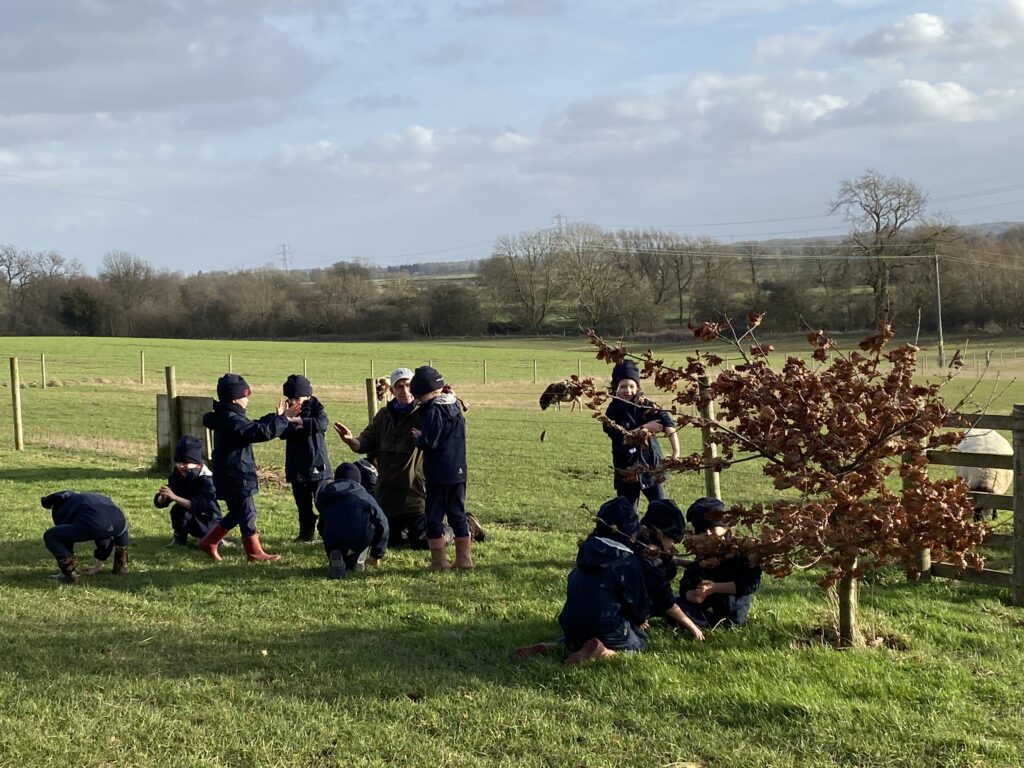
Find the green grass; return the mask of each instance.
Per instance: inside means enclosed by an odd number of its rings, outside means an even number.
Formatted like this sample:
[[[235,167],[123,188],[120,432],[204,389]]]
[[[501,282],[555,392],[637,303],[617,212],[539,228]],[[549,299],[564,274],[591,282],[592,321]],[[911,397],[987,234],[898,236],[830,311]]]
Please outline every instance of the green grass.
[[[1006,591],[942,581],[908,585],[898,573],[879,573],[862,592],[862,621],[891,641],[880,647],[839,652],[816,643],[811,630],[829,622],[827,605],[812,573],[764,583],[745,629],[712,633],[702,646],[655,626],[649,652],[579,669],[564,669],[557,654],[514,666],[506,658],[516,645],[553,638],[577,539],[589,530],[589,512],[609,496],[608,443],[593,420],[579,413],[538,411],[531,360],[561,379],[587,353],[578,340],[369,345],[42,339],[3,339],[4,354],[45,352],[60,387],[23,389],[27,451],[11,450],[10,407],[0,410],[0,507],[5,527],[0,555],[0,765],[165,766],[503,765],[516,766],[1017,766],[1024,762],[1024,611],[1010,607]],[[425,553],[394,551],[367,577],[328,582],[322,547],[288,543],[297,526],[288,488],[269,485],[257,498],[264,544],[285,557],[279,564],[247,565],[236,548],[215,566],[193,550],[164,549],[170,533],[165,513],[150,506],[162,475],[153,473],[156,382],[143,387],[131,382],[141,346],[150,366],[175,364],[185,394],[208,393],[231,351],[235,368],[257,385],[250,411],[258,415],[273,406],[280,382],[307,357],[309,372],[331,415],[359,428],[366,420],[361,384],[373,356],[377,370],[432,359],[469,402],[470,508],[492,531],[492,539],[476,547],[473,573],[427,574]],[[56,569],[40,540],[49,518],[38,497],[62,486],[108,493],[127,511],[133,534],[131,573],[120,580],[104,573],[68,589],[46,578]],[[765,500],[773,494],[750,462],[724,473],[723,493],[731,501]],[[669,493],[683,504],[703,492],[699,477],[672,477]],[[283,445],[260,445],[256,456],[263,466],[282,466]],[[486,356],[495,385],[470,378]],[[329,445],[335,463],[352,455],[333,437]],[[1024,397],[1015,383],[993,411]],[[584,358],[584,370],[607,375],[601,364]]]

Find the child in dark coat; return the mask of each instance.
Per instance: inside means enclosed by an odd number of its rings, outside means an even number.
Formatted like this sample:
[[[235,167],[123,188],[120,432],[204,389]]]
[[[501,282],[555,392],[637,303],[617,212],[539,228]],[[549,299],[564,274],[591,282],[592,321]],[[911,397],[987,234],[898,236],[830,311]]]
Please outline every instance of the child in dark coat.
[[[664,432],[669,438],[673,460],[679,456],[678,438],[675,432],[675,425],[669,413],[660,409],[640,392],[640,374],[634,362],[629,359],[613,367],[611,389],[616,398],[608,406],[605,415],[619,426],[631,431],[641,427],[653,434]],[[636,505],[641,492],[651,501],[665,498],[664,488],[649,474],[641,474],[637,481],[629,481],[619,471],[638,464],[656,466],[662,456],[657,442],[652,436],[648,446],[634,446],[625,444],[623,433],[605,424],[604,430],[611,440],[613,465],[615,469],[614,490]]]
[[[75,583],[79,578],[73,546],[78,542],[95,541],[94,557],[95,564],[81,572],[91,575],[99,572],[113,551],[114,557],[113,573],[118,576],[127,573],[129,537],[127,521],[122,511],[109,497],[94,493],[79,493],[69,490],[63,490],[41,498],[41,507],[50,509],[54,526],[44,532],[43,539],[46,547],[56,558],[60,573],[57,578],[65,583]]]
[[[170,507],[169,513],[173,534],[172,540],[167,546],[187,546],[189,535],[201,540],[221,518],[212,472],[205,466],[202,445],[199,439],[191,435],[183,435],[176,445],[174,456],[175,468],[169,477],[167,483],[160,488],[154,497],[154,506],[158,508]]]
[[[672,585],[678,571],[673,558],[678,543],[682,540],[685,530],[685,524],[681,510],[671,499],[651,501],[641,521],[635,547],[642,566],[646,588],[652,604],[652,615],[663,616],[674,625],[683,626],[696,640],[704,640],[703,633],[676,603]]]
[[[211,464],[218,498],[225,501],[228,512],[198,543],[198,548],[217,561],[222,560],[217,547],[235,525],[240,525],[243,546],[249,561],[277,561],[281,556],[266,553],[262,548],[256,527],[256,508],[253,498],[259,489],[252,447],[253,443],[264,442],[280,437],[288,426],[300,422],[298,404],[287,408],[280,401],[275,413],[270,413],[255,421],[248,419],[245,414],[250,394],[249,386],[241,376],[228,373],[217,381],[217,400],[213,405],[213,411],[203,415],[203,425],[214,432]]]
[[[360,484],[360,469],[353,463],[343,463],[335,470],[334,483],[323,487],[316,498],[316,506],[320,513],[318,527],[329,562],[328,574],[331,579],[343,579],[347,572],[362,572],[369,557],[371,564],[376,564],[384,555],[388,546],[389,527],[386,517],[374,498]]]
[[[598,524],[592,533],[579,547],[575,568],[568,576],[566,601],[558,618],[567,648],[572,652],[566,660],[568,665],[610,656],[619,651],[643,651],[647,646],[647,638],[641,626],[647,621],[651,607],[645,583],[642,565],[633,548],[639,525],[635,509],[628,499],[621,496],[604,503],[597,514]]]
[[[315,497],[319,490],[330,481],[330,463],[324,436],[329,425],[328,416],[319,400],[313,396],[313,390],[310,382],[305,376],[294,374],[288,377],[283,386],[283,392],[289,406],[299,405],[301,423],[290,424],[281,437],[286,443],[286,453],[285,468],[286,480],[290,483],[298,514],[299,530],[295,542],[309,542],[313,540],[317,518],[313,508]]]
[[[727,626],[742,625],[747,619],[754,592],[760,587],[761,569],[751,564],[745,553],[723,559],[714,567],[704,567],[698,562],[686,567],[680,583],[679,607],[700,627],[707,629],[723,624]],[[721,538],[731,536],[730,530],[718,522],[725,509],[723,502],[715,498],[707,497],[696,500],[687,510],[686,517],[697,534],[710,532]]]
[[[446,552],[445,519],[453,531],[456,551],[455,568],[470,569],[474,567],[471,554],[472,541],[465,510],[467,472],[466,453],[466,428],[461,407],[438,371],[428,365],[416,369],[410,383],[411,393],[419,400],[422,417],[422,429],[411,429],[417,447],[423,451],[423,469],[426,489],[425,510],[426,533],[431,554],[430,570],[446,570],[451,568]]]

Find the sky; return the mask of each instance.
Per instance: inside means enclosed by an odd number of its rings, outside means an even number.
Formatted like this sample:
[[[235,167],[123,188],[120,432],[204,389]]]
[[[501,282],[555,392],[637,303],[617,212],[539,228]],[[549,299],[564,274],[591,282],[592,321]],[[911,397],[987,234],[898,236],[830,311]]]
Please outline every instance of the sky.
[[[848,228],[827,210],[840,182],[870,168],[916,182],[929,196],[928,213],[962,224],[1024,220],[1024,0],[913,3],[879,0],[401,0],[4,0],[0,30],[0,242],[31,250],[55,250],[95,272],[109,250],[128,251],[165,270],[258,269],[288,255],[291,268],[312,268],[355,259],[382,266],[420,261],[486,258],[497,237],[553,226],[556,215],[612,229],[650,227],[721,239],[835,236]]]

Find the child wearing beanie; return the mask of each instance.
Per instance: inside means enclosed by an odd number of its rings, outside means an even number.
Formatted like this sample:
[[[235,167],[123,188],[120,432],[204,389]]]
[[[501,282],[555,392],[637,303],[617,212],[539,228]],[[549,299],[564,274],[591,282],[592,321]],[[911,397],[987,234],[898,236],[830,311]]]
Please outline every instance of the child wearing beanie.
[[[472,543],[465,507],[467,473],[466,454],[466,427],[461,407],[438,371],[430,366],[422,366],[416,369],[410,382],[410,390],[420,404],[422,428],[411,430],[417,445],[423,453],[423,469],[426,489],[425,506],[425,525],[428,544],[431,554],[430,570],[447,570],[452,567],[447,557],[444,524],[445,519],[454,532],[456,557],[455,568],[470,569],[474,567],[471,554]]]
[[[212,471],[218,498],[226,502],[227,514],[198,542],[198,548],[215,561],[222,560],[217,547],[235,525],[240,526],[243,546],[249,561],[277,561],[281,556],[266,553],[262,548],[256,525],[256,507],[253,497],[259,489],[252,449],[252,443],[264,442],[280,437],[289,425],[301,422],[298,405],[287,407],[280,401],[275,412],[269,413],[257,420],[249,420],[245,414],[251,391],[246,381],[240,375],[228,373],[217,381],[217,400],[213,404],[213,410],[203,415],[203,426],[213,431]]]
[[[614,366],[612,374],[611,390],[615,397],[609,405],[605,415],[616,424],[628,431],[642,428],[653,434],[664,432],[669,439],[672,459],[679,458],[679,446],[674,423],[669,413],[660,409],[640,392],[640,373],[633,361],[628,359]],[[638,501],[641,492],[651,501],[665,498],[665,491],[651,474],[641,474],[636,481],[627,480],[620,471],[638,464],[656,467],[662,456],[657,441],[652,437],[648,446],[638,446],[626,445],[622,432],[606,424],[604,430],[611,440],[613,466],[615,470],[614,489],[618,494],[627,498],[635,505]]]
[[[308,377],[293,373],[284,382],[282,391],[289,407],[299,405],[299,422],[289,425],[280,437],[286,444],[285,472],[286,480],[290,483],[297,510],[299,528],[295,542],[311,542],[314,537],[317,518],[313,506],[317,492],[331,480],[330,463],[324,436],[329,424],[328,416],[322,404],[313,394],[313,389]]]
[[[187,546],[189,535],[201,540],[221,518],[212,473],[205,465],[202,442],[192,435],[183,435],[175,446],[174,459],[175,467],[167,481],[154,496],[154,506],[158,508],[170,507],[169,513],[173,534],[172,540],[167,546]]]

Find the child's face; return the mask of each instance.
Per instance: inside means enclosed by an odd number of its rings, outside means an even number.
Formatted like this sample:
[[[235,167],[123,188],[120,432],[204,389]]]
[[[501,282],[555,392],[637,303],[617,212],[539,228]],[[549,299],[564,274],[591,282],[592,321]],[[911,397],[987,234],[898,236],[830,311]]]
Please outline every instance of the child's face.
[[[674,554],[677,550],[677,542],[660,531],[656,531],[659,545],[662,551]]]
[[[199,469],[202,465],[192,462],[179,462],[175,462],[175,469],[178,474],[183,477],[187,474],[189,470]]]
[[[618,383],[616,390],[616,396],[625,399],[632,399],[637,393],[639,389],[638,384],[631,379],[623,379]]]
[[[310,399],[308,395],[295,398],[288,398],[287,401],[288,406],[291,407],[295,405],[296,403],[300,404],[304,403]]]
[[[243,410],[247,409],[249,401],[249,396],[244,396],[233,401],[234,403],[239,405]]]

